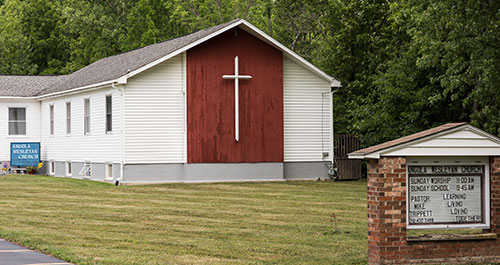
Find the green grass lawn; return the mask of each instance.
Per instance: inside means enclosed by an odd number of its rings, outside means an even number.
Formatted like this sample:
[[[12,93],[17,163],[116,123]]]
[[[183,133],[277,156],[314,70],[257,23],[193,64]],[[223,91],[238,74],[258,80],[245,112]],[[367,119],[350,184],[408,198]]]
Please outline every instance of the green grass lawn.
[[[367,262],[366,181],[334,182],[293,181],[289,182],[194,184],[172,184],[116,187],[108,184],[90,181],[29,175],[0,176],[0,237],[41,251],[76,264],[362,264]],[[331,217],[332,213],[336,215],[336,226]]]

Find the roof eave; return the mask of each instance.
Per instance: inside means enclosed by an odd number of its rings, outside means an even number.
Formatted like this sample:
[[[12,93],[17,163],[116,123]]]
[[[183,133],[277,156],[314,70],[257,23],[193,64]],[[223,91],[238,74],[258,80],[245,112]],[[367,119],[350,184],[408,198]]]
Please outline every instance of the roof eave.
[[[35,96],[0,96],[0,99],[32,99],[34,100],[38,98]]]
[[[77,93],[89,90],[98,89],[110,86],[114,84],[119,84],[118,79],[116,80],[105,81],[103,82],[89,85],[75,88],[67,90],[51,93],[47,94],[43,94],[36,97],[34,98],[40,100],[54,97],[63,96],[65,95]]]
[[[365,154],[357,153],[350,153],[349,155],[348,153],[348,158],[351,159],[363,159],[365,158]]]

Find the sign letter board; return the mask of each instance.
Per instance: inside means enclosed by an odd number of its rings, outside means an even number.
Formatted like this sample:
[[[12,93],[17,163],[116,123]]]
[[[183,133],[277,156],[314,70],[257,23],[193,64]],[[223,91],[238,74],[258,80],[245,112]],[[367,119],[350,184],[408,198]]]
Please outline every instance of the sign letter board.
[[[10,153],[11,155],[11,159],[10,164],[13,166],[19,166],[23,167],[30,166],[36,166],[40,161],[40,142],[28,142],[26,143],[11,143]]]
[[[457,224],[483,224],[485,215],[483,198],[484,190],[484,171],[485,169],[483,165],[459,165],[413,166],[408,165],[408,226],[456,225]]]

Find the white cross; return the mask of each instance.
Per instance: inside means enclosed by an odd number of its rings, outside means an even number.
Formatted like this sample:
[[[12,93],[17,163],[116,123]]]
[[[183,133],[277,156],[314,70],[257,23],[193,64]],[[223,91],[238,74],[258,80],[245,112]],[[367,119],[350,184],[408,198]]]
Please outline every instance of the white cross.
[[[235,139],[237,143],[239,140],[239,79],[246,80],[253,78],[249,75],[239,75],[239,70],[238,65],[239,67],[238,60],[238,56],[236,56],[235,59],[235,74],[233,75],[223,75],[222,78],[225,79],[234,79],[235,81]]]

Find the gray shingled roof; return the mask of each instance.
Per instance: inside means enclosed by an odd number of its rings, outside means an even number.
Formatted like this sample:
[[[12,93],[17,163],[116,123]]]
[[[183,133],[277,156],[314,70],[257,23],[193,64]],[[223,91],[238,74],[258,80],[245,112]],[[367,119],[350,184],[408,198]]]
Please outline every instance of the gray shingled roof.
[[[0,75],[0,96],[19,97],[28,97],[35,96],[39,94],[46,89],[59,82],[67,76],[31,76],[9,75]]]
[[[99,83],[114,80],[142,67],[183,47],[188,45],[237,21],[235,20],[230,22],[218,25],[210,28],[204,29],[188,35],[151,45],[124,53],[105,58],[95,62],[71,74],[63,81],[43,91],[42,94],[48,94]]]
[[[0,96],[31,96],[44,95],[108,81],[114,80],[142,67],[181,48],[186,46],[215,32],[231,24],[238,22],[240,20],[234,20],[229,22],[205,29],[187,35],[120,54],[104,58],[89,65],[71,74],[64,76],[22,76],[0,75]]]

